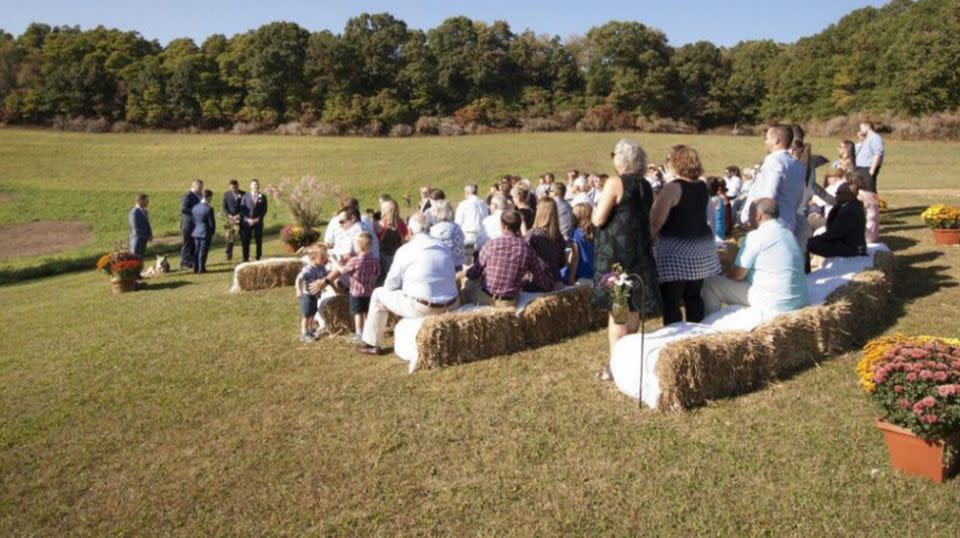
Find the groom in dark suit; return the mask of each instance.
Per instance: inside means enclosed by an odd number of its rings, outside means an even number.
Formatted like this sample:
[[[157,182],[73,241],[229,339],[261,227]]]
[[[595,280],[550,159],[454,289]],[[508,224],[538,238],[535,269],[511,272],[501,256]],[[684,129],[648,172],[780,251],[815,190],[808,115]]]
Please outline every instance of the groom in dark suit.
[[[810,255],[814,254],[824,257],[838,257],[863,256],[867,254],[865,236],[866,219],[864,206],[857,198],[858,188],[848,183],[843,183],[837,190],[836,196],[837,204],[831,212],[827,221],[826,230],[823,234],[809,238],[807,242],[807,253],[805,267],[807,273],[811,273],[810,260]]]
[[[212,239],[216,228],[214,212],[209,203],[213,196],[212,190],[205,190],[199,203],[194,206],[192,210],[192,221],[193,225],[192,236],[195,247],[196,258],[196,262],[194,266],[194,273],[206,273],[206,263]]]
[[[130,212],[128,216],[128,220],[131,230],[131,234],[129,240],[129,250],[142,259],[145,255],[147,243],[153,239],[151,226],[149,220],[146,210],[149,204],[149,199],[148,195],[144,193],[140,193],[136,200],[135,206]]]
[[[195,268],[195,247],[192,234],[193,230],[193,224],[192,209],[199,203],[203,187],[203,181],[199,179],[194,179],[191,184],[190,190],[183,195],[181,199],[181,225],[182,243],[180,269]]]
[[[267,198],[259,191],[259,181],[255,179],[250,182],[250,191],[242,196],[240,214],[240,231],[242,244],[243,262],[249,261],[251,237],[256,241],[256,260],[260,260],[262,255],[263,220],[267,212]]]

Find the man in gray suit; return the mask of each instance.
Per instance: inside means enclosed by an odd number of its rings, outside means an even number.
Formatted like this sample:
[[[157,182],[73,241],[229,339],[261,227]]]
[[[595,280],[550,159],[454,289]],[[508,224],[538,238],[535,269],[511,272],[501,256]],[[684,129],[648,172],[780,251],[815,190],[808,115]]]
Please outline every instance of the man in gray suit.
[[[151,226],[148,215],[146,210],[149,204],[149,199],[148,195],[144,193],[140,193],[137,197],[134,208],[128,213],[128,220],[131,231],[129,242],[129,250],[142,259],[145,255],[147,243],[153,239]]]
[[[199,202],[192,209],[192,236],[195,248],[196,262],[194,266],[194,273],[206,273],[206,263],[212,240],[216,228],[214,212],[210,205],[213,195],[212,190],[204,190]]]

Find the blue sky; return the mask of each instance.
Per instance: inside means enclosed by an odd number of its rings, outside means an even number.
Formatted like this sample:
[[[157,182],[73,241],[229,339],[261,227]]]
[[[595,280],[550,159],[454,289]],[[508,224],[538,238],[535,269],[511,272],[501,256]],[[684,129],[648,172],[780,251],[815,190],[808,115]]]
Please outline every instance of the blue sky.
[[[590,27],[612,20],[636,20],[664,31],[674,46],[704,39],[723,45],[732,45],[743,39],[770,38],[787,43],[820,31],[853,9],[869,5],[880,6],[886,2],[866,0],[807,0],[799,2],[705,0],[645,0],[599,2],[587,0],[524,1],[514,0],[381,1],[233,0],[175,0],[150,2],[106,0],[83,2],[75,0],[0,0],[0,28],[18,36],[32,21],[93,27],[100,24],[125,30],[136,30],[149,39],[157,39],[164,44],[177,37],[191,37],[199,42],[213,33],[235,34],[275,20],[291,20],[312,31],[327,29],[339,33],[349,17],[365,12],[388,11],[414,28],[432,28],[448,17],[462,14],[482,21],[507,20],[515,32],[529,28],[540,34],[567,36],[585,33]]]

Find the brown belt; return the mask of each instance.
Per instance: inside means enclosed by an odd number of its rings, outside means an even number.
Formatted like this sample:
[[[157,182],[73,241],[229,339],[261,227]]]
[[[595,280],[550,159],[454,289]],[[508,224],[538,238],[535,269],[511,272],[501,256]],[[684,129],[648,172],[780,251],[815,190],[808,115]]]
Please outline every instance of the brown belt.
[[[445,308],[451,306],[457,302],[458,298],[456,297],[448,302],[444,303],[432,303],[424,299],[416,298],[411,298],[416,302],[430,308]]]
[[[509,296],[499,295],[489,292],[486,288],[482,288],[483,292],[490,296],[493,300],[498,301],[512,301],[517,300],[517,296]]]

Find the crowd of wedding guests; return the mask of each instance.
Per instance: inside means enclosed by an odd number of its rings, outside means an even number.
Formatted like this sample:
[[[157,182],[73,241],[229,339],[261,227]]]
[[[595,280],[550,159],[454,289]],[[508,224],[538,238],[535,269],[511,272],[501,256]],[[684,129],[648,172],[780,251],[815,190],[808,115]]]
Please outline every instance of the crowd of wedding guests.
[[[810,272],[810,256],[861,256],[879,234],[879,204],[875,189],[883,158],[883,141],[868,121],[859,131],[860,143],[844,140],[838,145],[838,157],[817,182],[817,169],[829,161],[815,153],[798,125],[775,125],[766,130],[764,161],[750,167],[728,166],[719,176],[707,176],[696,149],[688,145],[673,145],[662,164],[653,164],[636,141],[620,140],[610,155],[614,174],[569,171],[563,183],[550,172],[539,176],[536,186],[526,178],[506,174],[482,195],[477,184],[467,184],[459,201],[448,200],[444,190],[423,186],[415,203],[408,195],[402,199],[412,215],[404,221],[399,202],[388,194],[379,196],[379,209],[362,211],[357,198],[343,198],[321,241],[307,249],[308,262],[294,284],[301,310],[301,340],[312,341],[324,331],[323,306],[339,294],[349,294],[359,352],[381,354],[388,316],[423,317],[447,312],[463,304],[516,307],[520,292],[549,292],[578,283],[597,283],[617,265],[632,276],[634,282],[627,303],[630,313],[626,325],[609,321],[610,344],[639,327],[640,312],[661,312],[664,324],[701,321],[724,305],[747,305],[778,312],[802,308],[807,302],[805,273]],[[225,220],[225,257],[230,260],[238,233],[244,262],[250,259],[251,242],[260,260],[267,201],[255,179],[246,193],[231,179],[220,213]],[[211,205],[213,194],[195,179],[181,203],[181,268],[203,273],[216,224]],[[142,194],[130,214],[131,250],[142,256],[151,234],[146,213],[148,197]],[[723,271],[717,254],[726,239],[746,233],[731,267]],[[595,285],[594,302],[600,308],[612,310],[610,291]]]

